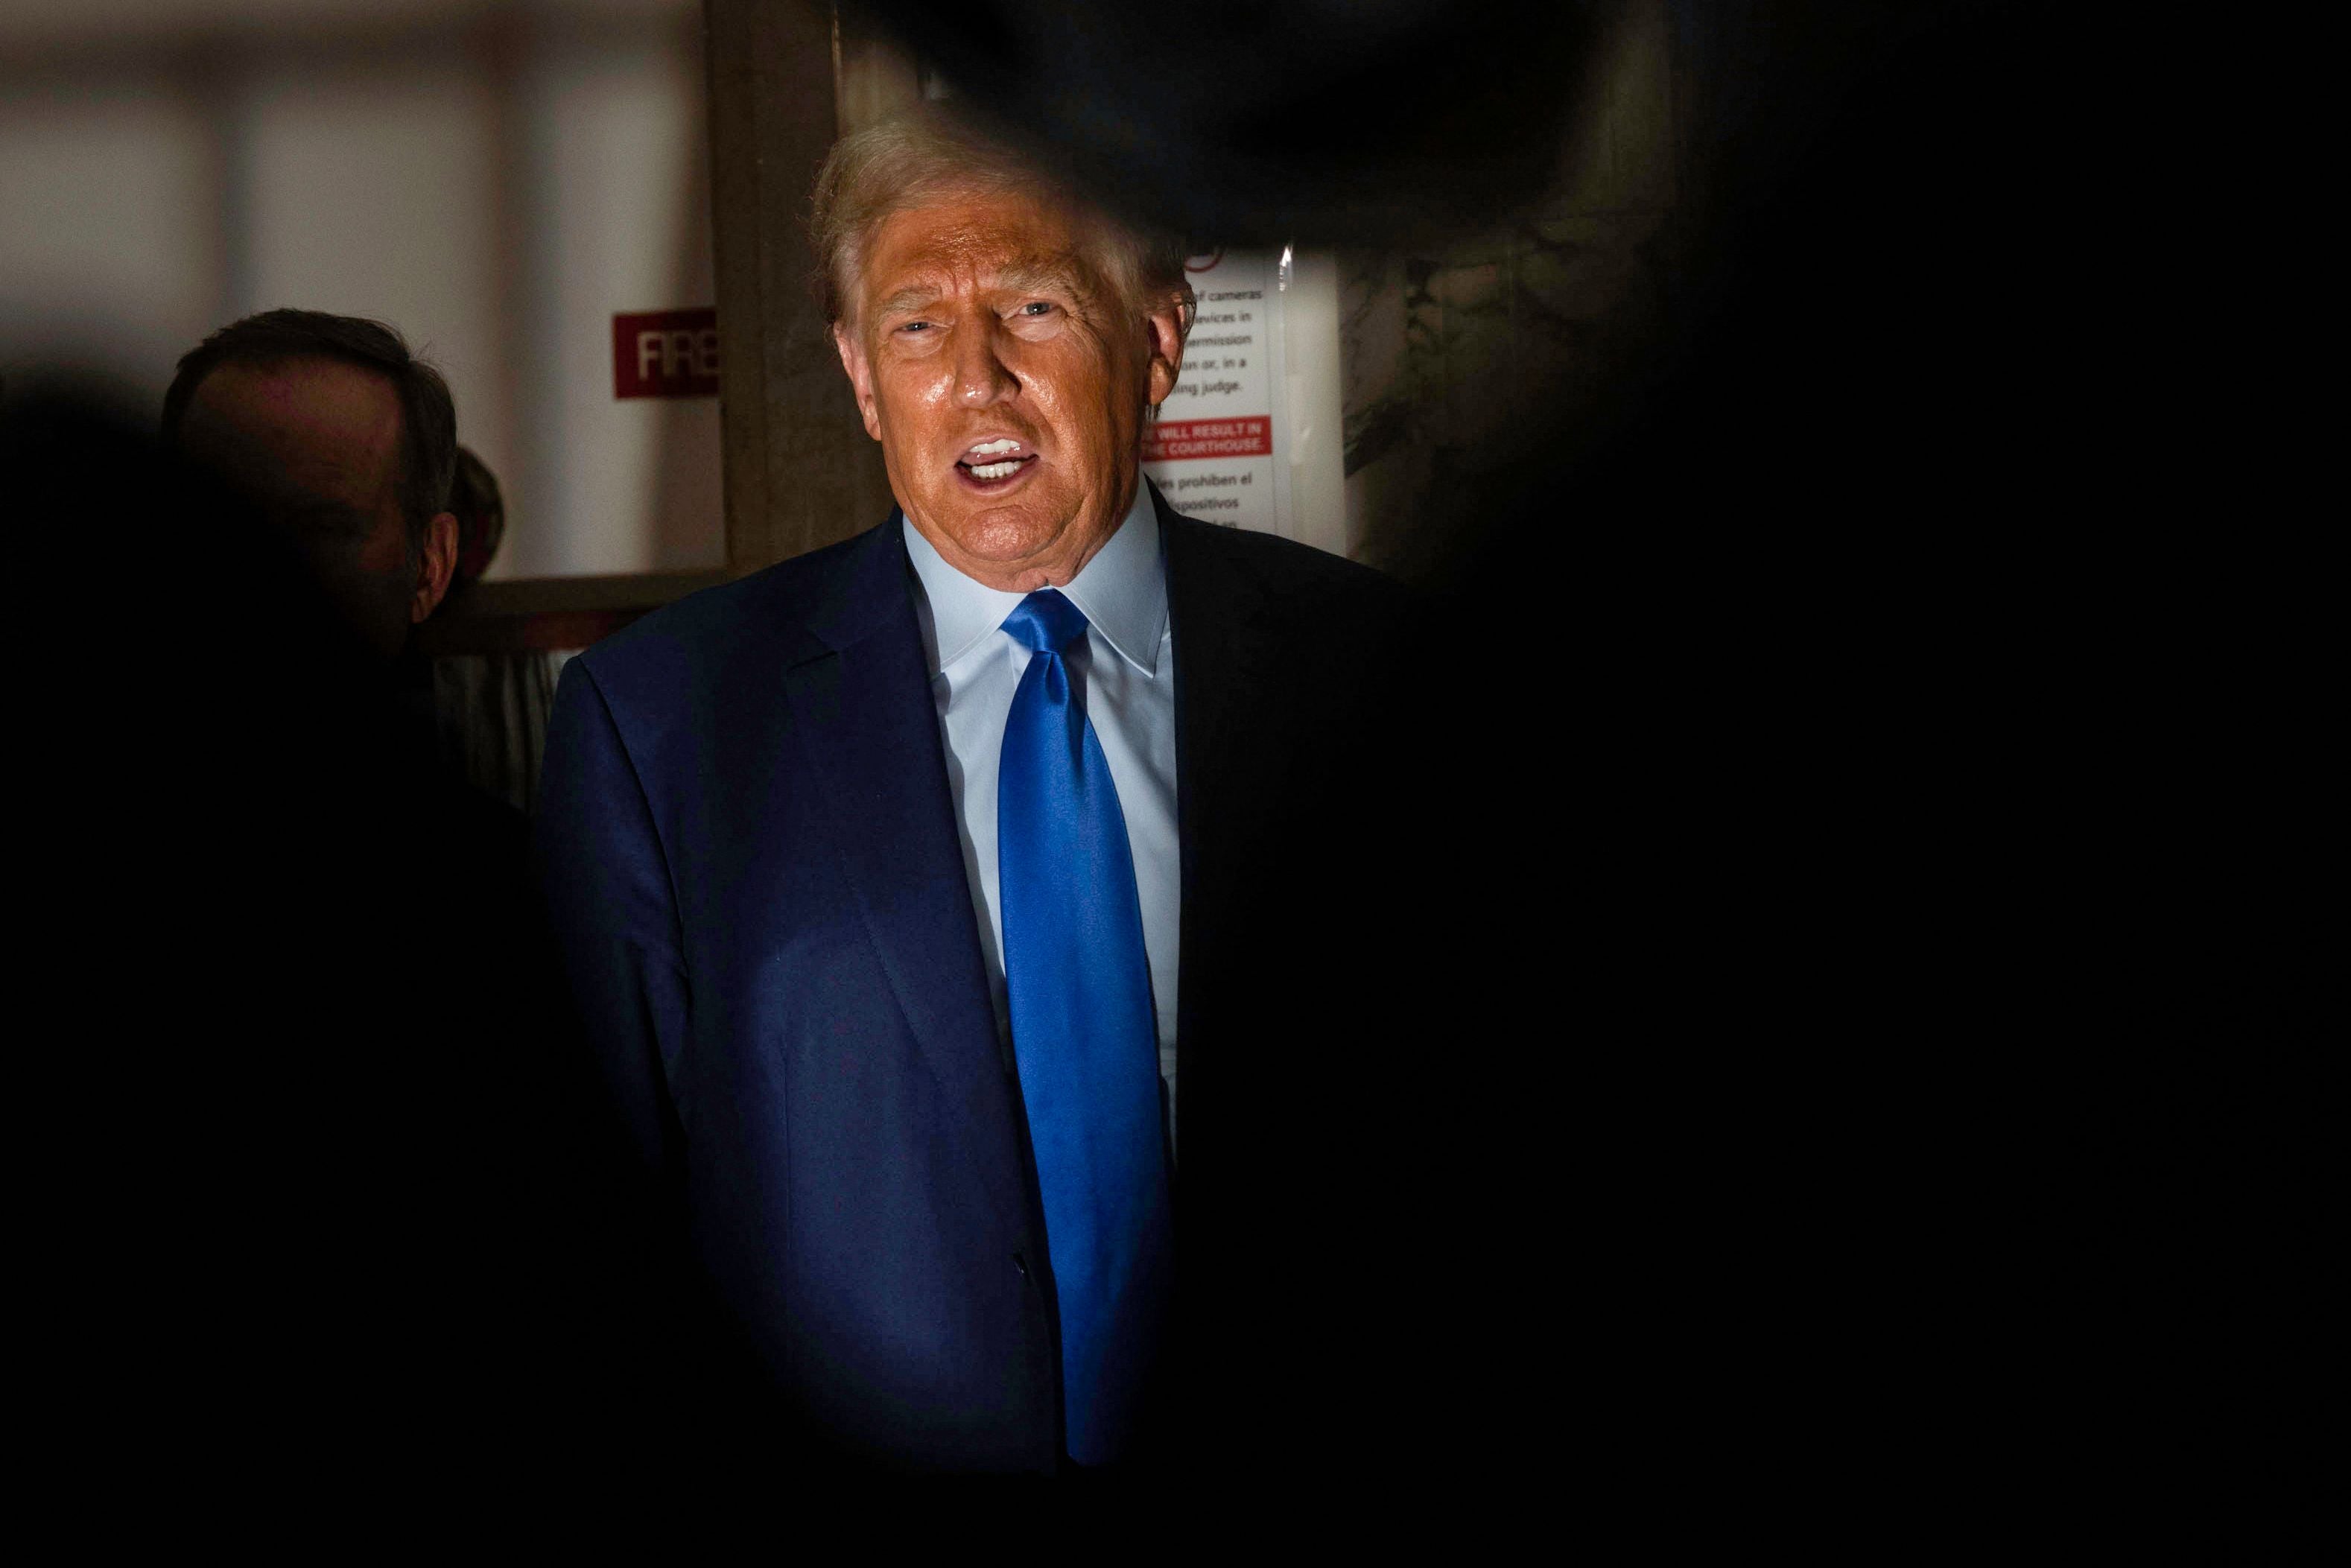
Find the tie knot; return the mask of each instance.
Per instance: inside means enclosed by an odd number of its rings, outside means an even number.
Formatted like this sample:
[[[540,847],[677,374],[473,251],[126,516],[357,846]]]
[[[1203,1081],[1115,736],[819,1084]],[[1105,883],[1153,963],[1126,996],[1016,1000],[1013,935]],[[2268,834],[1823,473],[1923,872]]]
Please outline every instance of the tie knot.
[[[1001,629],[1033,653],[1060,653],[1084,632],[1089,623],[1082,612],[1057,590],[1049,588],[1030,592],[1002,623]]]

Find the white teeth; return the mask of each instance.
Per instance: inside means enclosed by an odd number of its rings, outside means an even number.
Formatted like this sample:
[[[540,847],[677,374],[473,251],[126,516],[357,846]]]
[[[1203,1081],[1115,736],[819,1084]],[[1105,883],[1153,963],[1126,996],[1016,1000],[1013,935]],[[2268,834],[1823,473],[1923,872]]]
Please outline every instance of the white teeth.
[[[999,439],[968,448],[967,455],[977,456],[998,455],[1017,450],[1020,444],[1009,438]]]
[[[990,481],[1009,476],[1019,469],[1021,465],[1016,460],[1004,463],[971,465],[968,470],[974,477],[985,481]]]

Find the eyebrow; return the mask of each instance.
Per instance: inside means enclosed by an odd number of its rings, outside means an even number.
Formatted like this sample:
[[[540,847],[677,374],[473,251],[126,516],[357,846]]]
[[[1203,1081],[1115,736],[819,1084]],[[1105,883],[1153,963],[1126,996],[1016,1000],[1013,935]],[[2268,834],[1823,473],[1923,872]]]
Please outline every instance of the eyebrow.
[[[918,285],[901,289],[875,307],[878,315],[893,315],[905,310],[917,309],[935,302],[941,297],[941,291],[936,287],[925,285]]]
[[[1081,292],[1075,271],[1065,266],[1045,262],[1011,266],[996,274],[992,281],[997,290],[1019,293],[1062,291],[1074,297]]]
[[[991,276],[988,287],[991,292],[1029,293],[1063,293],[1074,298],[1085,294],[1074,268],[1053,263],[1025,263],[1012,265]],[[877,305],[876,315],[886,316],[920,309],[936,303],[946,291],[935,283],[908,285]]]

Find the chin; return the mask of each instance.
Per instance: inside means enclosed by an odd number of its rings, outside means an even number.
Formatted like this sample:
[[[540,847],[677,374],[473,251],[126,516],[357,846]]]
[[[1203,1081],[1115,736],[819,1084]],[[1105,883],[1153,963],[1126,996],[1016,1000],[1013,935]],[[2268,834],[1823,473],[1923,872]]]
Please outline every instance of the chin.
[[[1008,564],[1025,559],[1049,548],[1064,527],[1023,512],[1007,516],[1000,512],[967,517],[950,529],[951,535],[967,552],[978,559]]]

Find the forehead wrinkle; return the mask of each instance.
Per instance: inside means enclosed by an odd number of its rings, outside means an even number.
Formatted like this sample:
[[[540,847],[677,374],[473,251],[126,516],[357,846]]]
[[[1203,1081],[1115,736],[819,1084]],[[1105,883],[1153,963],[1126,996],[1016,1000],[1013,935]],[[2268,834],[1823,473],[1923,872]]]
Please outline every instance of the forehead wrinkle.
[[[922,290],[942,293],[956,283],[968,281],[980,286],[1019,287],[1074,281],[1081,267],[1074,252],[1029,251],[1025,254],[1003,255],[1009,249],[999,237],[960,231],[936,239],[901,270],[913,276],[899,295]]]
[[[1081,280],[1082,274],[1074,256],[1067,258],[1017,262],[999,269],[989,279],[995,287],[1004,291],[1050,293],[1057,290],[1073,295],[1087,293]]]
[[[889,229],[905,219],[928,213],[956,212],[967,221],[925,233],[898,271],[925,282],[940,277],[974,282],[1011,280],[1008,287],[1037,281],[1077,282],[1087,267],[1081,253],[1092,235],[1077,215],[1019,193],[983,190],[943,193],[943,199],[914,203],[887,214],[875,224],[862,249],[864,261],[872,262]],[[1040,228],[1052,230],[1062,245],[1039,248]]]

